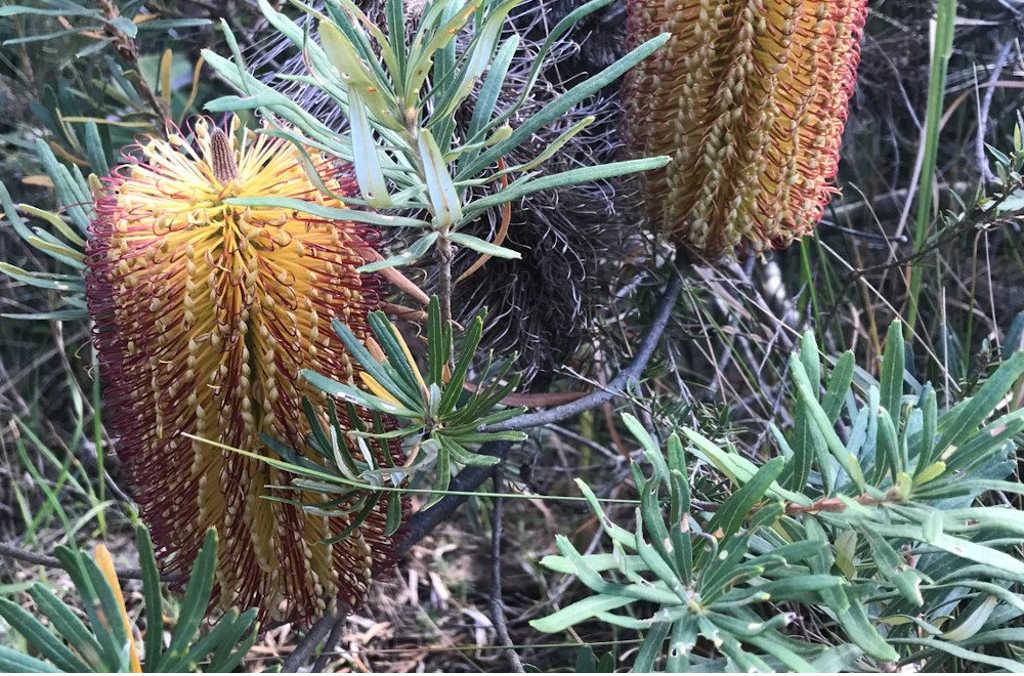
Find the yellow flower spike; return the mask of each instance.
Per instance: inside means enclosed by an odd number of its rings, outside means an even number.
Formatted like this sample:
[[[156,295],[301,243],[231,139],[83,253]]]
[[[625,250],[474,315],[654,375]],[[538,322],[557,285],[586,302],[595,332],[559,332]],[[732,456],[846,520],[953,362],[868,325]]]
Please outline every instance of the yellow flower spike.
[[[93,554],[94,560],[101,573],[112,591],[119,608],[122,621],[125,631],[125,637],[129,645],[130,673],[143,673],[132,631],[132,625],[130,621],[112,557],[108,549],[102,544],[98,544],[94,547]]]
[[[741,247],[757,252],[786,245],[811,232],[836,189],[831,185],[838,167],[840,143],[859,60],[859,42],[867,13],[866,0],[627,0],[627,31],[634,45],[666,31],[672,35],[663,48],[626,74],[623,95],[628,144],[637,156],[670,155],[674,160],[664,168],[644,174],[645,203],[652,223],[677,244],[711,260]]]
[[[392,538],[386,535],[386,499],[347,539],[329,545],[324,541],[347,528],[354,516],[320,516],[265,495],[309,503],[322,501],[322,495],[276,489],[293,477],[256,459],[224,449],[238,448],[277,459],[262,440],[266,435],[312,458],[305,444],[311,429],[301,404],[305,397],[322,410],[326,398],[299,375],[305,368],[346,382],[356,375],[353,362],[329,324],[336,317],[362,338],[367,337],[367,314],[379,305],[375,279],[358,274],[375,242],[375,232],[352,222],[333,221],[288,208],[229,205],[231,197],[278,197],[340,209],[342,202],[321,192],[304,170],[302,152],[287,140],[243,129],[234,117],[225,130],[198,119],[189,140],[174,130],[167,141],[151,137],[138,147],[134,158],[114,170],[97,196],[96,215],[89,232],[86,286],[116,446],[165,572],[189,573],[209,527],[221,534],[214,596],[222,607],[259,608],[261,625],[270,619],[309,623],[339,598],[351,606],[359,605],[375,572],[393,561]],[[357,188],[348,168],[324,158],[316,168],[332,195],[352,194]],[[401,463],[399,444],[372,440],[371,447],[383,464]]]

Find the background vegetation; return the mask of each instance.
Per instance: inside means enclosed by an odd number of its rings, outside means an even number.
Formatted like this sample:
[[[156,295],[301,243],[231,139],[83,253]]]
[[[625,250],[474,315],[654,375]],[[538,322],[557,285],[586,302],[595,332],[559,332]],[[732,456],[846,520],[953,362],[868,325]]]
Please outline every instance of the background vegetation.
[[[395,578],[377,583],[366,605],[337,625],[336,647],[317,662],[322,668],[369,670],[506,670],[515,659],[545,671],[585,666],[627,668],[640,659],[667,666],[629,623],[591,620],[543,626],[560,633],[538,634],[536,621],[601,590],[563,558],[610,550],[600,513],[633,533],[635,502],[647,492],[677,501],[669,469],[685,475],[689,505],[721,526],[720,507],[734,495],[758,504],[771,483],[743,492],[779,455],[776,431],[802,430],[818,397],[848,444],[873,383],[904,449],[928,418],[928,400],[943,411],[979,392],[984,383],[1006,381],[983,413],[1010,414],[1022,405],[1015,349],[1024,348],[1024,247],[1020,136],[1024,83],[1024,4],[1016,0],[923,3],[871,1],[860,74],[843,145],[839,195],[816,233],[785,252],[692,269],[641,383],[628,396],[563,422],[536,428],[510,449],[486,490],[409,548]],[[57,210],[60,188],[40,159],[39,146],[85,173],[113,165],[123,146],[167,117],[179,122],[234,89],[203,62],[202,49],[229,56],[222,19],[255,69],[287,69],[289,54],[254,2],[128,2],[81,3],[93,14],[75,14],[69,2],[24,3],[52,12],[30,13],[0,4],[0,177],[16,202]],[[662,264],[672,253],[634,223],[635,188],[628,178],[614,178],[585,189],[561,189],[516,203],[507,246],[522,253],[522,262],[495,259],[455,290],[452,312],[462,323],[487,304],[482,347],[523,352],[516,365],[531,392],[576,392],[610,381],[628,365],[654,318],[670,273]],[[119,567],[139,567],[134,519],[103,424],[87,324],[60,304],[59,293],[0,276],[0,313],[66,312],[35,321],[4,318],[0,333],[0,540],[45,556],[58,547],[106,543]],[[808,509],[783,507],[802,540],[828,542],[831,559],[809,573],[853,578],[901,652],[892,655],[830,612],[835,600],[811,601],[798,589],[771,608],[790,619],[784,633],[815,645],[855,645],[826,664],[800,657],[825,670],[911,664],[923,670],[989,670],[1024,662],[1021,633],[989,634],[997,628],[1022,632],[1021,572],[978,572],[975,585],[949,585],[942,571],[909,565],[930,548],[893,550],[891,541],[927,541],[929,533],[891,536],[868,522],[808,518]],[[921,480],[928,451],[861,458],[869,482],[883,497],[908,474],[923,510],[1008,507],[1021,514],[1019,427],[975,434],[1003,434],[991,473],[969,460]],[[621,9],[615,2],[573,28],[540,75],[539,101],[621,57]],[[59,569],[3,558],[0,595],[35,612],[39,602],[25,591],[36,583],[74,604],[73,579]],[[599,121],[566,151],[604,162],[617,156],[614,85],[570,111],[567,120],[597,113]],[[245,670],[263,670],[289,656],[302,635],[285,624],[263,634],[240,662]],[[23,242],[7,219],[0,221],[0,260],[27,270],[67,271]],[[512,19],[526,37],[542,36],[577,3],[552,0],[518,9]],[[686,428],[709,444],[667,470],[651,464],[673,430],[695,444]],[[1020,525],[982,522],[979,540],[1020,559]],[[946,73],[942,73],[943,35],[931,22],[956,8]],[[809,486],[778,499],[805,508],[834,495]],[[141,583],[124,582],[131,620],[146,616]],[[841,362],[852,370],[842,390],[833,416],[826,396]],[[405,270],[421,287],[435,289],[437,269],[424,261]],[[599,237],[563,215],[583,203],[587,221],[607,223]],[[846,467],[824,468],[815,450],[794,450],[815,457],[813,471],[856,480]],[[980,483],[967,497],[941,492],[967,475]],[[750,523],[740,534],[756,556],[767,546]],[[715,449],[746,462],[751,476],[738,480],[733,460],[715,462]],[[989,425],[982,417],[968,423],[947,413],[946,429]],[[3,644],[24,649],[24,633],[6,632]],[[643,513],[644,529],[678,527]],[[610,503],[586,503],[576,481]],[[485,221],[470,231],[485,238],[500,225]],[[640,601],[644,617],[661,607],[648,597]],[[436,498],[427,490],[412,497],[419,507]],[[922,611],[914,603],[922,583],[928,599]],[[739,577],[715,593],[743,590]],[[478,255],[454,261],[456,276]],[[504,622],[495,623],[494,602],[504,605]],[[912,641],[956,642],[954,650]],[[508,490],[525,499],[495,498]],[[169,627],[178,610],[165,608]]]

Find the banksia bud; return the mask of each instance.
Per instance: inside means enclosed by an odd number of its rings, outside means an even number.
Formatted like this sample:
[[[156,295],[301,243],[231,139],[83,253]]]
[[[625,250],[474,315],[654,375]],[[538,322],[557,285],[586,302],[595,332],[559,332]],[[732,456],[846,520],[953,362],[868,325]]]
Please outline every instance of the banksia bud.
[[[229,206],[227,197],[279,196],[340,208],[339,200],[325,196],[303,171],[301,151],[285,140],[238,129],[235,119],[227,133],[197,121],[192,142],[173,132],[168,141],[151,139],[141,146],[138,158],[116,169],[98,198],[88,246],[87,293],[117,448],[166,571],[187,573],[209,527],[217,527],[221,543],[216,581],[221,604],[261,608],[264,617],[307,620],[323,611],[333,598],[358,604],[375,569],[390,559],[390,540],[385,536],[386,500],[346,538],[332,545],[324,542],[350,526],[349,517],[321,516],[267,495],[303,503],[323,503],[323,497],[281,490],[290,477],[259,460],[192,438],[197,437],[264,456],[276,457],[260,440],[264,434],[302,451],[310,428],[303,411],[303,396],[318,404],[323,397],[299,376],[304,367],[347,381],[353,374],[353,363],[329,325],[332,317],[343,321],[362,337],[366,331],[366,314],[378,304],[373,285],[356,271],[370,253],[369,231],[350,222],[329,221],[286,208]],[[324,185],[335,194],[347,194],[354,181],[326,161],[318,169]],[[393,450],[384,445],[374,449],[382,458]]]
[[[628,0],[628,26],[632,41],[639,42],[665,31],[673,34],[667,45],[628,74],[624,94],[628,142],[637,155],[672,155],[673,163],[647,175],[645,199],[656,225],[689,250],[711,259],[741,246],[757,251],[784,246],[813,230],[832,194],[841,137],[856,77],[860,38],[866,15],[866,0]]]

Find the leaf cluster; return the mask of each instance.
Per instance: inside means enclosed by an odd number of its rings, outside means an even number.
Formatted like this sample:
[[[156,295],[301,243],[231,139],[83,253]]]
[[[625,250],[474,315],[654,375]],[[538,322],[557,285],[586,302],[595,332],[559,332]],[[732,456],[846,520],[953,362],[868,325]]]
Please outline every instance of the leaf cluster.
[[[162,18],[145,10],[145,3],[140,0],[119,3],[111,2],[90,3],[90,6],[69,0],[38,0],[31,4],[10,4],[0,8],[0,18],[26,17],[60,17],[64,19],[61,30],[50,32],[41,32],[5,40],[2,45],[7,46],[45,42],[53,40],[66,40],[71,36],[82,36],[89,39],[88,46],[73,53],[74,58],[83,58],[116,47],[120,38],[134,39],[146,31],[205,26],[211,23],[207,18]]]
[[[0,180],[0,207],[17,236],[29,246],[61,264],[72,269],[72,273],[26,270],[9,262],[0,262],[0,272],[26,285],[55,292],[60,300],[60,306],[53,311],[3,316],[23,319],[64,320],[84,319],[88,316],[83,275],[85,268],[85,248],[89,225],[94,217],[92,190],[99,185],[94,175],[87,180],[78,166],[72,164],[70,169],[58,160],[48,144],[41,139],[36,139],[36,153],[48,177],[53,184],[60,210],[50,211],[26,204],[15,205],[5,185]],[[46,226],[30,225],[30,219],[41,221]]]
[[[989,506],[988,493],[1022,494],[1024,485],[1004,479],[1014,467],[1008,459],[1024,431],[1024,415],[1015,391],[1024,372],[1024,351],[1013,354],[970,396],[940,411],[933,388],[915,382],[906,373],[901,324],[891,325],[878,381],[855,367],[851,352],[834,361],[827,375],[810,332],[789,362],[795,398],[790,434],[772,430],[779,454],[763,464],[754,463],[727,444],[716,443],[690,428],[669,437],[664,455],[635,418],[625,419],[654,471],[649,478],[634,464],[633,475],[641,500],[633,530],[617,526],[603,511],[589,487],[579,482],[613,547],[610,553],[582,555],[563,537],[556,543],[561,555],[541,561],[547,568],[576,576],[593,594],[532,624],[541,631],[560,631],[591,618],[642,632],[645,640],[633,667],[644,672],[660,664],[674,672],[695,669],[829,671],[913,664],[925,670],[950,670],[954,659],[1015,671],[1024,668],[1019,659],[1024,630],[1006,626],[1024,613],[1024,599],[1016,589],[1023,580],[1024,516],[1015,508]],[[709,465],[738,486],[721,504],[692,504],[687,479],[687,458]],[[796,614],[820,622],[831,644],[813,644],[783,631]]]
[[[0,669],[11,672],[74,672],[78,673],[175,672],[194,672],[199,666],[212,673],[230,672],[239,665],[256,638],[255,608],[241,614],[233,608],[203,630],[215,574],[217,542],[215,530],[208,531],[192,572],[168,644],[164,644],[164,603],[153,548],[148,532],[141,525],[135,532],[141,567],[146,632],[142,644],[145,655],[141,658],[109,553],[100,545],[93,559],[77,549],[58,547],[56,556],[75,584],[86,621],[42,584],[35,582],[28,592],[41,616],[48,620],[49,627],[13,601],[0,598],[0,614],[14,630],[21,634],[37,657],[10,648],[0,647]]]
[[[0,32],[4,47],[33,52],[31,72],[19,73],[30,91],[36,89],[39,99],[28,106],[36,119],[52,133],[61,157],[104,174],[111,151],[130,142],[132,134],[146,132],[161,134],[166,120],[181,121],[199,95],[201,60],[191,65],[183,52],[176,61],[170,48],[161,53],[146,53],[156,37],[169,33],[177,39],[211,24],[211,19],[190,15],[188,11],[165,3],[145,3],[139,0],[102,0],[84,3],[67,0],[28,0],[24,3],[0,7],[0,17],[12,30]],[[178,93],[174,82],[184,79],[191,87]],[[58,43],[60,49],[45,49]],[[44,53],[57,58],[41,58]],[[101,146],[105,156],[96,152]]]
[[[389,258],[363,267],[367,271],[413,263],[431,250],[439,238],[493,257],[519,258],[519,253],[458,230],[493,207],[501,206],[530,193],[658,168],[669,158],[630,160],[542,175],[539,167],[594,119],[586,118],[529,161],[495,170],[500,160],[582,101],[603,89],[660,46],[668,35],[654,38],[520,122],[517,115],[537,82],[541,64],[557,42],[580,19],[608,4],[611,0],[591,0],[557,24],[534,58],[535,63],[516,103],[500,113],[495,106],[519,46],[519,36],[503,32],[506,18],[522,0],[442,0],[427,5],[408,39],[405,28],[406,7],[402,0],[386,0],[386,27],[376,26],[351,0],[329,0],[322,12],[295,1],[317,24],[319,43],[303,27],[262,0],[259,6],[270,23],[301,50],[309,73],[284,77],[318,88],[343,111],[350,129],[342,135],[322,124],[295,102],[249,74],[237,48],[232,61],[206,50],[203,56],[217,72],[243,95],[218,98],[206,106],[211,111],[259,110],[287,124],[267,132],[288,138],[305,150],[315,149],[353,165],[361,195],[343,197],[346,202],[378,209],[429,214],[429,218],[387,217],[367,212],[322,213],[318,215],[421,230],[409,248]],[[467,128],[456,128],[455,113],[472,104]],[[500,182],[508,183],[481,197],[479,190]],[[463,36],[467,46],[457,50],[458,37]],[[261,204],[278,204],[271,198],[258,198]],[[238,204],[254,203],[237,197]]]
[[[362,490],[365,500],[381,499],[380,486],[398,487],[412,473],[428,473],[434,501],[448,488],[453,472],[464,466],[491,466],[499,459],[474,452],[481,444],[492,441],[517,441],[525,438],[522,432],[481,432],[479,427],[509,419],[523,412],[521,408],[504,406],[500,403],[518,385],[518,377],[510,373],[512,360],[496,361],[492,355],[478,372],[475,385],[468,382],[482,333],[483,315],[478,315],[462,335],[454,353],[452,330],[441,318],[438,298],[432,297],[428,306],[426,326],[425,369],[421,369],[399,330],[382,312],[371,313],[368,320],[374,339],[366,341],[381,350],[377,358],[347,325],[335,320],[332,326],[360,367],[361,388],[306,369],[302,374],[315,388],[349,407],[348,420],[358,420],[357,409],[369,412],[377,423],[371,428],[346,429],[339,425],[333,402],[328,400],[328,414],[333,426],[328,437],[307,402],[307,416],[313,428],[308,444],[324,458],[321,463],[302,459],[290,449],[282,449],[285,462],[276,465],[299,476],[292,485],[336,494],[341,483],[345,495]],[[366,445],[368,441],[385,441],[398,438],[410,449],[409,459],[403,467],[376,467]],[[390,504],[398,505],[397,494]],[[272,446],[281,451],[279,442]]]

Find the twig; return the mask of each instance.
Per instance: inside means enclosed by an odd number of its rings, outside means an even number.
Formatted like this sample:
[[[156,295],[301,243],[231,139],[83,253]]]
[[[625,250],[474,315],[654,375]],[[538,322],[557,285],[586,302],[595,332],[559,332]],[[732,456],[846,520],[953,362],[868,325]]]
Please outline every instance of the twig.
[[[519,416],[508,421],[504,425],[485,428],[489,430],[508,429],[521,429],[558,422],[584,411],[591,409],[623,394],[623,389],[638,380],[651,357],[666,327],[683,285],[682,274],[678,271],[674,271],[659,302],[655,318],[632,362],[601,391],[595,392],[566,405],[560,406],[538,413]],[[446,495],[432,507],[416,513],[408,520],[404,534],[396,544],[396,551],[401,555],[407,552],[438,525],[444,521],[469,498],[465,495]],[[490,475],[490,467],[466,467],[449,483],[449,491],[475,491]],[[512,445],[508,442],[499,441],[484,443],[477,453],[495,456],[503,461]]]
[[[32,552],[13,545],[0,543],[0,556],[21,561],[32,564],[53,568],[64,568],[57,558]],[[118,578],[124,580],[143,580],[141,570],[136,568],[119,568],[115,571]],[[185,581],[184,575],[176,574],[161,574],[161,581],[174,584]]]
[[[546,428],[557,434],[582,444],[608,457],[617,462],[623,458],[614,451],[584,436],[564,427],[554,424],[550,424]]]
[[[502,510],[503,500],[496,496],[493,500],[492,521],[491,562],[492,572],[492,581],[490,601],[492,621],[494,625],[498,640],[505,646],[505,652],[511,664],[513,670],[518,673],[526,673],[522,662],[515,650],[507,628],[502,595],[501,566]],[[501,466],[493,466],[492,471],[492,477],[495,493],[501,493],[502,489]]]
[[[127,62],[137,75],[137,85],[146,101],[153,110],[155,116],[161,123],[157,130],[161,135],[166,136],[168,125],[171,121],[170,112],[164,102],[157,97],[143,75],[138,56],[138,46],[134,39],[114,28],[113,20],[121,17],[119,8],[109,0],[98,0],[100,7],[110,21],[104,30],[115,42],[115,46],[119,56]]]
[[[313,666],[312,673],[322,673],[326,667],[328,662],[341,638],[346,622],[348,616],[344,613],[338,614],[338,616],[324,644],[320,654]]]
[[[399,289],[424,306],[429,303],[429,296],[397,268],[389,267],[381,270],[377,273],[386,280],[393,286]],[[370,263],[383,260],[383,256],[372,247],[359,248],[359,253]]]
[[[410,517],[406,524],[403,534],[396,544],[396,550],[399,555],[403,555],[441,523],[449,518],[461,505],[467,501],[469,496],[457,494],[447,494],[433,506],[428,509],[417,512]],[[490,475],[490,467],[470,466],[465,468],[451,480],[448,489],[452,491],[472,491],[479,487]],[[506,441],[496,441],[483,444],[476,452],[480,454],[491,455],[504,460],[511,447],[511,443]]]
[[[326,614],[312,626],[306,634],[299,642],[294,649],[282,663],[282,672],[289,673],[295,673],[308,662],[319,643],[327,637],[337,623],[346,616],[346,611],[342,609],[337,612]]]
[[[1014,40],[1007,40],[1002,47],[988,81],[989,85],[982,99],[978,116],[978,127],[976,136],[975,151],[980,173],[980,179],[983,184],[990,183],[997,179],[991,170],[986,154],[985,139],[991,107],[996,88],[992,85],[999,80],[1001,74],[1009,59]]]
[[[846,511],[848,505],[838,497],[826,497],[818,500],[809,505],[802,505],[795,503],[787,503],[785,507],[785,513],[789,515],[812,514],[827,512],[833,513]],[[906,496],[902,495],[896,487],[890,489],[881,497],[876,497],[865,493],[854,498],[857,503],[864,506],[881,506],[905,500]]]
[[[623,396],[627,390],[637,382],[650,359],[667,325],[683,285],[682,275],[674,271],[659,302],[655,318],[632,362],[602,389],[567,404],[543,411],[521,415],[498,424],[482,427],[480,431],[493,431],[520,430],[561,421],[597,407],[615,398]]]

